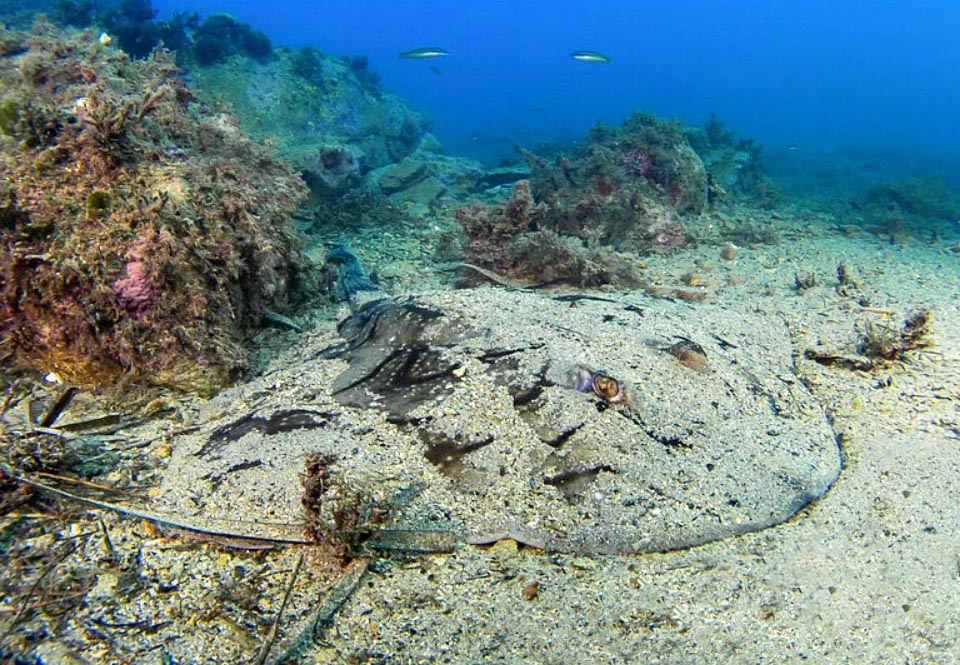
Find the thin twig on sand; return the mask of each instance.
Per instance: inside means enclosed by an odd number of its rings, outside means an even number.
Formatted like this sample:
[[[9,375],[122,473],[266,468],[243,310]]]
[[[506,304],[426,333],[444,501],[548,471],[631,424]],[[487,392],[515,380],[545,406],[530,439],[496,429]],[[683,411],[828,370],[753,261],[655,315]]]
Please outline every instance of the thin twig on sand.
[[[264,665],[269,654],[269,652],[277,637],[278,632],[281,619],[289,599],[296,580],[298,576],[305,558],[305,554],[301,552],[294,570],[291,575],[281,603],[269,632],[257,656],[254,660],[255,665]]]

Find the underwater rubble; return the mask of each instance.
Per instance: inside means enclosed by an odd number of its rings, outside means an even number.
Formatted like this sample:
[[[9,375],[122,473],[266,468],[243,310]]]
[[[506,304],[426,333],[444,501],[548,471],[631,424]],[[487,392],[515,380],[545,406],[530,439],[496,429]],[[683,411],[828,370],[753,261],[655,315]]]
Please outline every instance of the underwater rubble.
[[[882,182],[871,187],[865,194],[861,210],[865,217],[864,226],[873,234],[887,237],[891,243],[901,243],[913,236],[926,240],[931,238],[948,237],[956,232],[957,222],[960,217],[960,199],[940,180],[933,177],[918,177],[901,180]]]
[[[677,120],[665,120],[637,111],[615,129],[596,124],[582,143],[567,153],[556,150],[541,156],[519,145],[515,148],[525,165],[493,169],[494,176],[481,178],[480,183],[513,183],[512,195],[506,199],[458,205],[453,212],[461,232],[459,252],[468,268],[478,267],[511,279],[542,285],[559,283],[591,288],[610,285],[621,288],[644,286],[641,257],[670,254],[692,246],[705,232],[709,215],[721,207],[743,203],[757,209],[774,207],[779,201],[778,190],[762,172],[759,145],[750,139],[736,139],[714,115],[702,127],[685,127]],[[729,229],[726,239],[747,243],[777,241],[776,230],[765,227]]]

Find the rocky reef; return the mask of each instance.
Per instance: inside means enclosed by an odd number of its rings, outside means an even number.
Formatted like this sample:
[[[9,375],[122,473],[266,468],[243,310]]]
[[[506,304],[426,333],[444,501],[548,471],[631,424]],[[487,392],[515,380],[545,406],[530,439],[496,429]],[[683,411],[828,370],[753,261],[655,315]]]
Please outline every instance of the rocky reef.
[[[198,102],[165,50],[134,61],[95,32],[63,31],[39,19],[31,32],[0,31],[0,357],[5,368],[55,371],[67,381],[87,385],[115,381],[120,377],[204,393],[213,393],[245,369],[248,360],[243,343],[269,310],[284,311],[307,272],[289,217],[308,193],[302,181],[269,150],[250,141],[232,115]]]
[[[397,162],[415,150],[425,133],[427,122],[415,108],[379,87],[379,76],[369,68],[366,56],[336,57],[310,46],[275,48],[266,34],[226,13],[218,12],[203,16],[195,12],[176,12],[162,21],[149,0],[126,0],[103,4],[80,0],[41,1],[31,12],[45,11],[54,25],[105,30],[117,46],[133,58],[146,59],[159,44],[170,51],[199,100],[219,112],[231,113],[251,139],[274,146],[279,156],[305,178],[314,199],[328,204],[357,186],[362,176],[373,169]],[[17,22],[22,13],[0,5],[0,18],[7,22]]]
[[[558,153],[550,160],[519,147],[518,151],[531,168],[531,181],[516,183],[510,200],[492,208],[479,204],[457,208],[455,215],[464,231],[463,255],[466,262],[515,278],[563,282],[582,286],[617,285],[636,285],[635,256],[668,253],[684,247],[688,243],[686,224],[708,208],[708,177],[702,161],[688,143],[680,124],[637,112],[615,130],[598,125],[591,130],[584,145],[568,156]]]
[[[948,236],[956,230],[957,221],[960,217],[960,202],[952,191],[939,179],[932,177],[917,177],[903,180],[881,182],[871,187],[866,193],[861,210],[866,218],[866,227],[875,234],[888,236],[891,242],[902,242],[913,235],[920,238]]]
[[[781,203],[779,189],[766,175],[761,163],[762,149],[759,143],[749,138],[740,138],[732,131],[728,130],[724,124],[714,113],[703,125],[684,128],[684,133],[689,143],[703,162],[708,178],[708,199],[712,202],[725,198],[745,201],[757,207],[772,208]]]
[[[314,198],[321,202],[334,200],[356,187],[367,172],[401,160],[415,150],[426,130],[426,121],[413,107],[381,89],[364,58],[334,58],[310,47],[295,50],[276,49],[272,57],[263,61],[241,56],[191,70],[199,96],[212,107],[223,107],[225,101],[244,129],[253,139],[270,143],[284,161],[303,176]]]

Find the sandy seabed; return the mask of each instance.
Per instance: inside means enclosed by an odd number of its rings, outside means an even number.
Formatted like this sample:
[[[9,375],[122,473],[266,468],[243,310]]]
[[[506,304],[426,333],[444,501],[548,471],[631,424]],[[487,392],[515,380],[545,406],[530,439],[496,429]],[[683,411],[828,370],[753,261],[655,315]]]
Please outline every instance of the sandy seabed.
[[[734,262],[720,262],[713,247],[662,263],[664,274],[678,276],[694,268],[697,259],[711,263],[712,302],[729,306],[730,313],[757,308],[781,315],[792,332],[799,373],[830,415],[841,444],[845,466],[829,493],[783,525],[687,550],[654,555],[594,557],[540,554],[508,547],[462,549],[450,556],[431,556],[372,580],[343,609],[331,638],[331,656],[366,650],[371,656],[413,662],[633,662],[664,663],[895,662],[953,663],[960,654],[960,445],[960,308],[960,257],[939,245],[890,245],[878,239],[819,233],[808,227],[777,245],[742,250]],[[884,369],[868,372],[829,367],[802,358],[803,350],[820,344],[853,351],[864,320],[881,316],[897,321],[919,307],[932,311],[931,345]],[[837,294],[835,273],[842,261],[852,273],[872,312]],[[821,285],[799,295],[793,287],[797,272],[813,272]]]
[[[720,260],[719,244],[703,243],[679,254],[649,260],[648,272],[663,284],[677,284],[692,271],[709,292],[709,302],[730,312],[760,311],[782,318],[790,331],[797,372],[831,419],[841,446],[844,467],[830,491],[784,524],[680,551],[628,556],[547,553],[506,540],[487,547],[460,545],[451,554],[378,554],[331,618],[288,662],[406,663],[437,662],[613,663],[956,662],[960,649],[960,310],[960,257],[944,242],[892,244],[864,232],[840,233],[813,219],[785,221],[781,243],[741,248],[735,260]],[[267,553],[231,550],[211,542],[196,543],[148,524],[102,513],[121,563],[104,564],[99,539],[77,550],[99,570],[94,585],[74,615],[59,623],[35,653],[51,662],[242,662],[262,651],[298,557],[306,555],[278,624],[277,641],[265,662],[277,662],[304,629],[332,603],[328,590],[358,567],[334,568],[330,553],[298,545]],[[832,348],[852,354],[867,322],[896,325],[920,307],[932,312],[928,345],[883,368],[867,371],[820,364],[804,357],[806,348]],[[41,614],[24,620],[5,638],[12,649],[29,643],[20,639],[44,620]],[[83,513],[72,527],[74,534],[97,528],[97,513]],[[815,274],[817,285],[799,294],[794,286],[797,273]],[[840,289],[835,272],[843,262],[853,282]],[[158,460],[167,455],[176,438],[156,442]],[[494,290],[488,306],[498,307]]]

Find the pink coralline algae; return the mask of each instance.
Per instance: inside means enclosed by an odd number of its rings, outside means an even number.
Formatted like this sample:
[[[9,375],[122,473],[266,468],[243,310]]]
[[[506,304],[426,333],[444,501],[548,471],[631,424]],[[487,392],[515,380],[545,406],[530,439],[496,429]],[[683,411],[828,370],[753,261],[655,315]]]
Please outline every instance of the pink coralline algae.
[[[125,264],[125,277],[117,279],[110,284],[111,288],[117,295],[126,311],[130,314],[138,317],[151,309],[157,299],[156,288],[150,278],[145,262],[140,258],[134,257]]]

